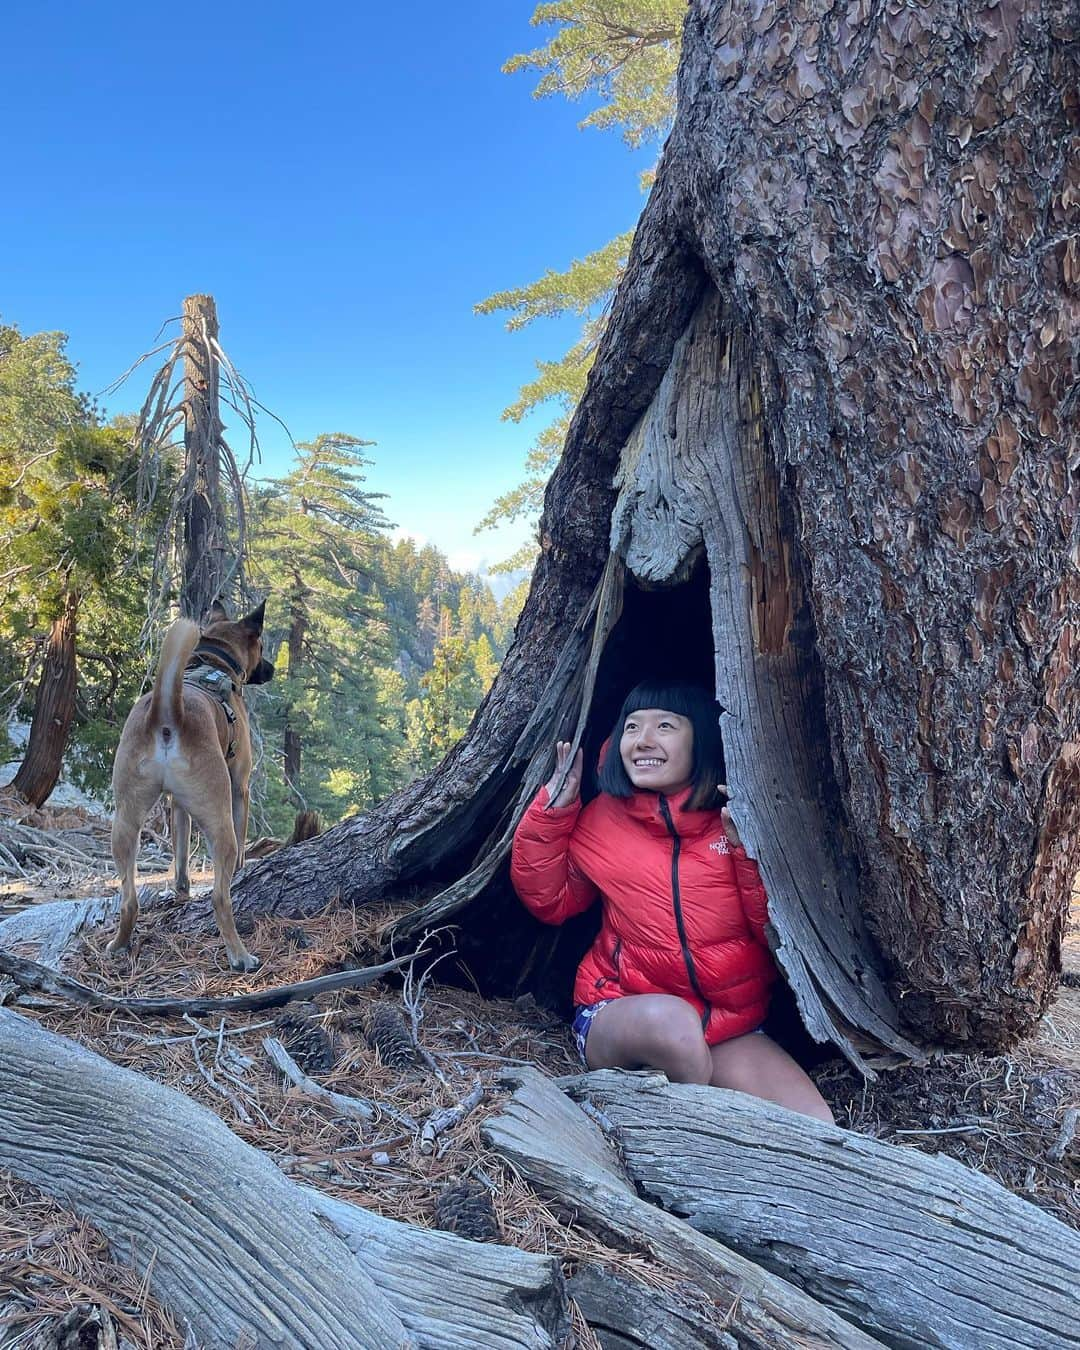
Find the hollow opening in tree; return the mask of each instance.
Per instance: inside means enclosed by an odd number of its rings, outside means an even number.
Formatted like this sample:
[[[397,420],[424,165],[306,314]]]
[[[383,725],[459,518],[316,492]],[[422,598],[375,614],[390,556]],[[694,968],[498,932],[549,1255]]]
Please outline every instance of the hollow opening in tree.
[[[626,693],[643,680],[688,681],[714,691],[716,678],[709,569],[702,550],[685,567],[681,583],[661,586],[646,585],[627,573],[622,581],[621,612],[601,652],[582,743],[584,752],[583,799],[587,801],[597,794],[597,769],[601,747],[611,731]],[[570,999],[576,968],[595,936],[600,922],[600,906],[556,929],[533,920],[517,900],[503,876],[476,901],[457,939],[461,960],[484,995],[504,997],[528,994],[565,1016],[571,1012]],[[794,997],[781,978],[776,987],[768,1030],[803,1063],[817,1062],[827,1052],[814,1045],[801,1022]],[[499,942],[491,943],[493,926],[502,933]]]

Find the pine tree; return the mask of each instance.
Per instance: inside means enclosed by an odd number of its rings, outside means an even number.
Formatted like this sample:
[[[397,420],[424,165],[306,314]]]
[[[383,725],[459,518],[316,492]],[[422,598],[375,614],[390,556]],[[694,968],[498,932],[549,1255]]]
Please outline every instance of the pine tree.
[[[101,426],[92,405],[75,391],[75,370],[66,355],[66,338],[57,332],[23,336],[13,326],[0,329],[0,634],[5,640],[0,676],[20,693],[17,705],[31,716],[30,743],[13,786],[36,805],[44,801],[56,784],[70,733],[82,744],[81,778],[85,786],[104,786],[122,715],[145,673],[132,658],[142,617],[146,543],[135,536],[135,462],[128,425]],[[40,672],[32,701],[28,693],[36,672]]]
[[[275,750],[268,758],[266,815],[273,826],[281,829],[293,808],[312,808],[337,818],[343,811],[363,808],[401,782],[399,748],[403,733],[400,714],[386,705],[387,677],[375,674],[387,662],[387,628],[378,596],[370,586],[370,564],[381,531],[387,527],[378,495],[365,488],[366,442],[339,432],[298,446],[298,466],[281,480],[263,484],[257,496],[252,572],[272,593],[266,637],[269,648],[277,647],[275,681],[267,687],[262,725]]]

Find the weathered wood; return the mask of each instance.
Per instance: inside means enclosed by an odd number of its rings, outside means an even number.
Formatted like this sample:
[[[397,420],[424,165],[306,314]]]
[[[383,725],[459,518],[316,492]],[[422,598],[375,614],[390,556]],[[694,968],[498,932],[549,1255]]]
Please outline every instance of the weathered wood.
[[[59,901],[33,905],[0,922],[0,949],[7,951],[32,949],[38,964],[57,970],[66,953],[77,938],[88,929],[112,925],[118,913],[119,905],[118,895],[74,901]],[[140,893],[140,905],[144,897]]]
[[[629,1176],[640,1192],[699,1229],[804,1288],[807,1292],[893,1347],[959,1350],[1061,1350],[1080,1345],[1080,1235],[983,1176],[942,1155],[934,1157],[852,1133],[732,1091],[669,1083],[660,1075],[644,1076],[606,1071],[579,1076],[566,1090],[595,1104],[613,1124]]]
[[[306,1194],[313,1213],[340,1235],[372,1275],[420,1346],[453,1350],[513,1350],[541,1350],[564,1345],[569,1329],[563,1283],[556,1258],[536,1256],[494,1243],[479,1243],[437,1230],[420,1229],[375,1215],[361,1208],[308,1190]]]
[[[235,1138],[211,1112],[141,1076],[117,1066],[7,1010],[0,1009],[0,1154],[4,1167],[93,1221],[139,1270],[146,1270],[158,1296],[191,1323],[200,1342],[226,1350],[245,1334],[261,1345],[306,1346],[338,1344],[398,1347],[407,1342],[404,1327],[360,1263],[354,1261],[343,1279],[343,1245],[298,1209],[294,1188],[267,1159]]]
[[[0,1165],[89,1219],[106,1234],[118,1255],[145,1273],[158,1298],[191,1323],[198,1341],[210,1350],[229,1350],[244,1336],[259,1346],[306,1350],[323,1346],[354,1350],[414,1345],[463,1350],[475,1345],[543,1350],[558,1343],[566,1331],[562,1281],[555,1260],[411,1228],[320,1196],[287,1180],[268,1158],[240,1140],[213,1114],[182,1095],[106,1060],[10,1011],[0,1008]]]
[[[222,431],[219,408],[219,359],[214,349],[219,333],[216,305],[212,295],[200,294],[184,298],[182,316],[182,336],[184,359],[184,430],[185,462],[180,491],[184,499],[182,578],[180,605],[182,615],[201,623],[213,601],[221,597],[234,563],[229,550],[221,483],[220,442]]]
[[[868,1347],[880,1344],[793,1286],[639,1198],[621,1172],[616,1157],[593,1122],[548,1079],[534,1069],[520,1069],[506,1076],[519,1084],[504,1112],[485,1121],[483,1133],[488,1142],[511,1161],[528,1182],[606,1239],[634,1251],[644,1251],[696,1287],[707,1298],[732,1311],[727,1329],[740,1347],[789,1347],[795,1337],[803,1347]]]
[[[596,1267],[582,1267],[567,1282],[568,1293],[574,1298],[604,1350],[737,1350],[739,1342],[722,1328],[731,1309],[695,1299],[690,1290],[677,1294],[645,1286],[629,1277]]]

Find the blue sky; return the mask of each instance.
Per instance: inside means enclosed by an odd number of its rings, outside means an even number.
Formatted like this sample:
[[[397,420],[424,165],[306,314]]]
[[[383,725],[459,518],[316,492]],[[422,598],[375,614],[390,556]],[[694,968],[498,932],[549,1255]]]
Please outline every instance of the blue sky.
[[[489,294],[563,266],[632,225],[643,204],[637,178],[654,154],[629,152],[616,134],[576,130],[588,106],[532,97],[534,77],[499,70],[508,55],[540,45],[546,32],[529,27],[532,0],[479,0],[457,7],[420,0],[398,10],[356,3],[237,3],[177,8],[111,0],[99,5],[10,0],[4,7],[0,89],[6,191],[0,212],[0,315],[24,330],[65,330],[83,389],[98,394],[144,351],[187,293],[210,291],[218,301],[223,345],[262,401],[303,441],[323,431],[343,431],[377,441],[369,485],[389,494],[389,518],[447,551],[459,566],[506,556],[521,536],[471,534],[493,498],[517,482],[535,428],[500,422],[499,414],[534,371],[534,360],[560,356],[578,331],[574,320],[549,321],[509,335],[500,317],[473,315],[472,306]],[[264,418],[262,475],[284,471],[291,454],[284,434]],[[147,370],[103,402],[110,413],[137,407],[150,376]]]

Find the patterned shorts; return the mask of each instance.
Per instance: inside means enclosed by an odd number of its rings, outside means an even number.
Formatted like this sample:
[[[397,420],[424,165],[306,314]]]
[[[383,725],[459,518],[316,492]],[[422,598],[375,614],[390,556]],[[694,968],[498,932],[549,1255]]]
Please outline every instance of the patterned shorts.
[[[575,1014],[572,1024],[572,1029],[578,1051],[583,1063],[587,1066],[586,1055],[586,1041],[592,1020],[601,1009],[616,1001],[615,999],[605,999],[591,1005],[580,1005],[576,1007]]]

